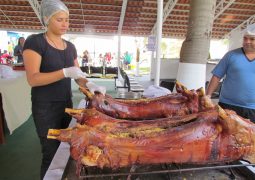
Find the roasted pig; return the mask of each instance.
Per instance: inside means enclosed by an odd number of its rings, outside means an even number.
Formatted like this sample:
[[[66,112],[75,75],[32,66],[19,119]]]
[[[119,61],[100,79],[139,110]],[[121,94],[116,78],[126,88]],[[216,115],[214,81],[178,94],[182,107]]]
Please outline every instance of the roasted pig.
[[[131,119],[136,120],[151,119],[168,117],[181,116],[188,114],[196,113],[200,111],[214,108],[214,104],[206,97],[202,88],[196,90],[187,90],[184,86],[177,82],[176,85],[176,89],[178,93],[175,93],[160,97],[156,98],[152,98],[135,100],[118,100],[113,98],[108,95],[105,95],[98,93],[94,95],[92,94],[84,88],[80,87],[80,89],[86,96],[88,100],[88,108],[95,108],[99,111],[115,118],[124,119]]]
[[[100,130],[95,127],[84,125],[78,125],[73,128],[60,130],[50,129],[48,133],[48,138],[68,142],[71,146],[71,155],[78,163],[78,170],[81,164],[89,166],[107,167],[116,168],[128,166],[135,164],[177,163],[189,163],[204,164],[229,162],[241,159],[245,159],[253,163],[255,162],[255,125],[248,120],[242,118],[232,111],[221,109],[219,106],[216,112],[210,111],[206,113],[202,112],[198,113],[196,120],[176,127],[165,128],[151,125],[152,127],[161,129],[161,131],[150,132],[146,137],[144,134],[140,135],[125,136],[120,133],[115,134],[110,132]],[[140,134],[139,130],[136,134]]]
[[[129,120],[117,119],[102,113],[93,108],[91,109],[74,109],[66,108],[66,112],[76,118],[78,123],[82,125],[84,124],[93,127],[97,128],[99,130],[113,133],[122,132],[126,131],[131,132],[146,131],[157,130],[155,127],[158,127],[158,130],[163,129],[167,129],[166,128],[179,126],[188,122],[194,121],[197,119],[198,115],[202,115],[204,116],[207,114],[216,113],[218,112],[211,110],[211,112],[208,111],[204,112],[205,114],[201,113],[201,114],[195,113],[182,116],[180,116],[169,118],[162,118],[151,120],[152,119],[146,120],[135,121]]]

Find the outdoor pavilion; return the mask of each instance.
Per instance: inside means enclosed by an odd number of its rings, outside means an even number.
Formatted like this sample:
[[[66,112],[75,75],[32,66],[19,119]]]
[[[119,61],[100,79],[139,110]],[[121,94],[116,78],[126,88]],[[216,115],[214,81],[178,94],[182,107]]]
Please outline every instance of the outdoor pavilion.
[[[121,35],[142,36],[156,36],[156,40],[155,44],[160,44],[161,37],[176,37],[186,39],[183,44],[180,59],[180,63],[177,76],[177,79],[182,82],[190,88],[194,88],[204,86],[205,80],[203,76],[208,55],[208,51],[210,39],[220,39],[230,37],[231,33],[235,35],[234,40],[240,39],[240,32],[249,24],[253,24],[255,17],[255,0],[62,0],[70,10],[70,29],[69,33],[76,34],[115,35],[119,35],[119,51],[120,49]],[[42,32],[44,29],[40,19],[40,6],[41,0],[2,0],[0,3],[0,29],[8,30]],[[156,46],[156,56],[157,72],[154,84],[159,85],[159,76],[160,64],[158,63],[160,58],[160,48]],[[120,51],[117,56],[120,57]],[[196,77],[202,77],[200,80]]]
[[[189,88],[195,88],[204,86],[205,80],[203,76],[208,55],[209,42],[211,38],[215,39],[230,38],[236,46],[241,45],[238,41],[241,36],[241,31],[248,25],[254,23],[255,19],[255,0],[62,0],[70,10],[70,29],[68,33],[75,34],[89,35],[94,34],[98,36],[118,35],[120,43],[122,35],[140,36],[148,37],[152,35],[157,37],[157,44],[160,44],[161,37],[174,37],[186,39],[184,42],[180,58],[180,64],[177,76],[177,79],[183,83]],[[0,0],[0,29],[9,31],[40,32],[45,31],[40,19],[40,6],[41,0]],[[157,70],[160,69],[159,63],[160,49],[156,46],[157,62]],[[159,76],[158,74],[154,84],[159,84]]]

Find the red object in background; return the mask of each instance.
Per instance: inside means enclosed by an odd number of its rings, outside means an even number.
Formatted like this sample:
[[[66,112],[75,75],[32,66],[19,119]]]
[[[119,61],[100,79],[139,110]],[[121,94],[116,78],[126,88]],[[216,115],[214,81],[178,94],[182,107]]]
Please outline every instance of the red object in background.
[[[112,58],[111,56],[111,53],[109,51],[107,54],[106,52],[105,59],[107,62],[110,62]]]
[[[2,54],[1,58],[9,58],[11,56],[9,54],[5,53],[6,54]]]
[[[4,58],[6,61],[5,63],[7,64],[11,64],[9,63],[13,62],[13,57],[10,55],[6,53],[2,54],[2,56],[0,58],[0,63],[4,63]]]
[[[24,71],[25,69],[25,67],[23,66],[13,66],[13,70],[20,71]]]

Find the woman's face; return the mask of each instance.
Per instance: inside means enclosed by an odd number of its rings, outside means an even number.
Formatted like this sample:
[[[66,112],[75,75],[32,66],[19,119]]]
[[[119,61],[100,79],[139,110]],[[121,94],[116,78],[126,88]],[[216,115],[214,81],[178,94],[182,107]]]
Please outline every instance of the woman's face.
[[[19,40],[21,45],[23,45],[25,41],[25,38],[21,37],[20,40]]]
[[[49,19],[48,30],[57,35],[62,35],[66,33],[69,27],[69,17],[68,13],[65,12],[65,11],[61,11],[59,12],[54,15]]]

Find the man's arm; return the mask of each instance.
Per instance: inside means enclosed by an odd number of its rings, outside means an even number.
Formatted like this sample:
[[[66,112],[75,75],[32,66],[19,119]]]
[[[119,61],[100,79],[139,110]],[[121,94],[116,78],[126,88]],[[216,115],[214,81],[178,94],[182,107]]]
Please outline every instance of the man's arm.
[[[210,96],[211,98],[212,93],[216,90],[220,83],[220,81],[221,79],[216,76],[213,75],[210,81],[206,91],[206,95]]]

